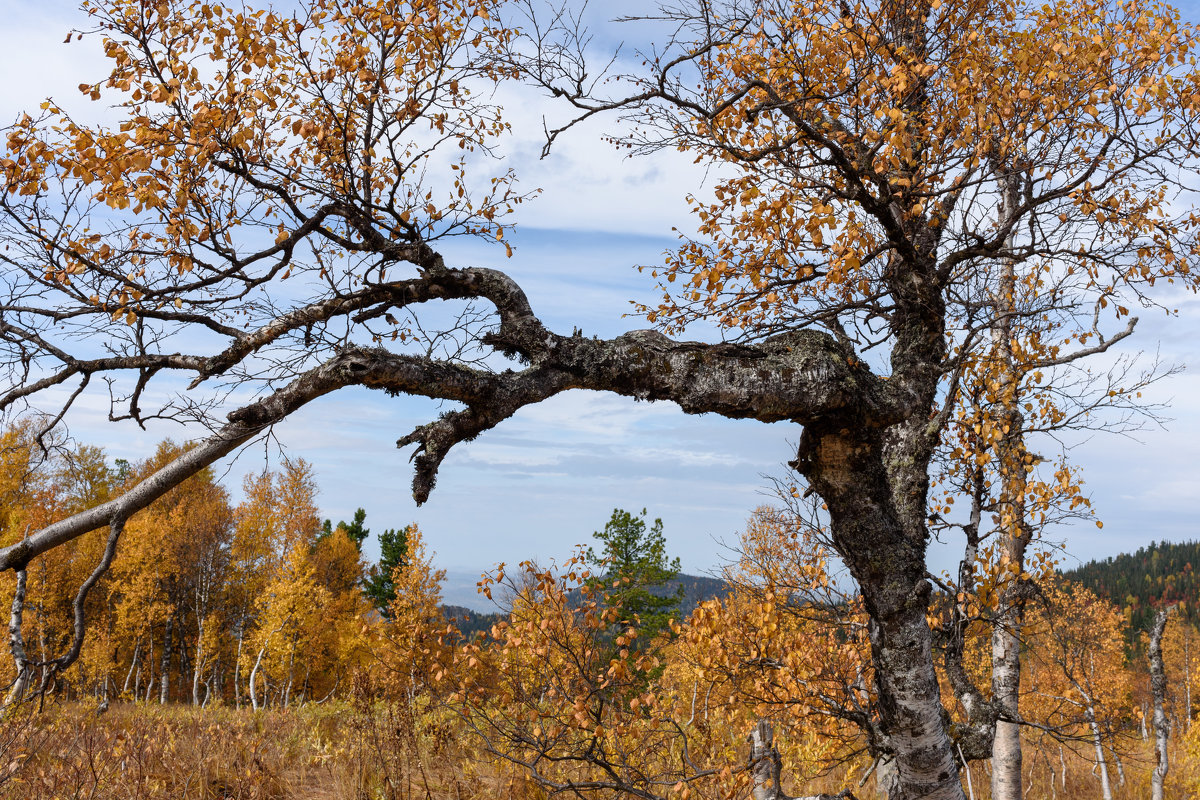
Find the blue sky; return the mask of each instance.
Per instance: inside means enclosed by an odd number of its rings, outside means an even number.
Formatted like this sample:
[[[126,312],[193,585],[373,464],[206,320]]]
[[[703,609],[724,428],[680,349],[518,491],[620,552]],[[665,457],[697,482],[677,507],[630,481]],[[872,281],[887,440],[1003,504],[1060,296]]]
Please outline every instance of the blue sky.
[[[302,457],[315,464],[325,515],[345,520],[361,505],[373,530],[419,522],[443,567],[474,573],[503,560],[562,558],[604,524],[613,508],[642,509],[663,518],[670,552],[679,555],[687,572],[715,569],[754,506],[769,502],[766,475],[782,476],[800,430],[795,426],[687,416],[670,404],[648,404],[596,393],[571,392],[529,409],[448,456],[430,501],[418,509],[410,498],[408,453],[396,450],[395,440],[439,413],[434,402],[352,389],[317,401],[278,427],[270,446],[255,445],[221,466],[235,495],[243,475],[278,463],[282,444],[288,457]],[[538,161],[542,113],[554,114],[536,94],[507,91],[502,100],[516,129],[506,157],[526,187],[542,186],[543,195],[521,209],[510,261],[500,249],[463,241],[445,247],[448,263],[501,266],[520,281],[545,321],[557,330],[609,336],[647,324],[627,314],[632,300],[653,300],[653,285],[633,265],[658,263],[675,240],[670,228],[693,226],[684,199],[688,193],[703,193],[712,179],[675,152],[629,160],[599,142],[600,125],[585,126],[562,140],[550,158]],[[1130,550],[1150,541],[1195,539],[1200,506],[1200,302],[1181,297],[1179,319],[1145,315],[1131,347],[1194,368],[1153,388],[1150,399],[1171,403],[1168,425],[1128,437],[1098,436],[1073,443],[1071,459],[1082,466],[1103,530],[1086,523],[1051,534],[1067,543],[1068,563]],[[10,77],[0,89],[0,122],[49,96],[75,101],[75,86],[102,67],[94,50],[61,44],[67,29],[83,24],[68,4],[0,0],[0,73]],[[94,395],[70,422],[79,439],[104,445],[112,457],[145,458],[162,436],[187,437],[179,428],[152,428],[150,432],[103,422],[102,398]],[[959,544],[935,553],[933,566],[946,569]],[[1193,4],[1184,16],[1198,18]]]

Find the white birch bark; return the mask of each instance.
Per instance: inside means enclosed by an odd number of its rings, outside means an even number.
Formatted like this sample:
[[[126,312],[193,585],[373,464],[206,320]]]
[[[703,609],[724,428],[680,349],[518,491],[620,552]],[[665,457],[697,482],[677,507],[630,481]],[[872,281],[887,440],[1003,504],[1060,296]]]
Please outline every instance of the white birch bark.
[[[1097,768],[1100,780],[1103,800],[1113,800],[1113,795],[1109,777],[1101,730],[1096,718],[1094,708],[1090,698],[1084,695],[1085,707],[1085,716],[1092,734]]]
[[[170,660],[172,652],[172,639],[173,617],[168,617],[165,627],[163,648],[160,669],[160,704],[166,704],[168,700],[170,683],[169,679],[170,665]]]
[[[1020,640],[1024,617],[1021,580],[1026,549],[1032,538],[1032,531],[1026,520],[1026,488],[1024,420],[1019,408],[1021,378],[1013,350],[1012,316],[1016,289],[1015,268],[1010,259],[1003,264],[995,298],[997,321],[991,330],[994,355],[1002,361],[999,392],[1002,399],[999,415],[1009,430],[996,444],[996,456],[1001,476],[1000,517],[1000,588],[992,635],[992,692],[995,704],[1006,719],[997,720],[993,739],[991,784],[993,800],[1022,800],[1022,753],[1019,720],[1020,670]],[[1009,171],[1004,176],[1001,214],[1007,218],[1020,202],[1016,172]]]
[[[251,701],[253,710],[258,711],[259,709],[256,686],[257,678],[263,658],[268,648],[270,640],[274,635],[279,633],[287,625],[291,618],[289,614],[276,628],[267,634],[259,651],[250,675],[249,682],[249,694]],[[266,697],[263,698],[265,703]]]
[[[128,695],[130,688],[130,684],[138,667],[138,661],[140,653],[140,635],[135,641],[131,663],[122,690],[122,695]],[[136,684],[133,692],[136,699]]]
[[[250,674],[248,690],[253,711],[259,711],[259,705],[257,697],[257,678],[261,663],[268,646],[265,640],[263,645],[260,649]]]
[[[13,684],[4,702],[5,707],[21,702],[24,698],[27,691],[31,675],[29,661],[25,648],[22,631],[23,615],[26,592],[27,573],[25,569],[19,569],[17,573],[17,582],[12,603],[9,629],[10,639],[10,648],[17,674]]]
[[[234,662],[233,669],[235,708],[240,709],[241,703],[240,668],[244,636],[244,620],[238,623],[236,656]]]
[[[1151,780],[1151,800],[1163,800],[1165,778],[1169,769],[1168,743],[1170,723],[1165,710],[1166,680],[1161,643],[1170,609],[1162,609],[1156,613],[1149,643],[1149,654],[1151,678],[1151,691],[1153,699],[1153,724],[1155,739],[1156,761]]]

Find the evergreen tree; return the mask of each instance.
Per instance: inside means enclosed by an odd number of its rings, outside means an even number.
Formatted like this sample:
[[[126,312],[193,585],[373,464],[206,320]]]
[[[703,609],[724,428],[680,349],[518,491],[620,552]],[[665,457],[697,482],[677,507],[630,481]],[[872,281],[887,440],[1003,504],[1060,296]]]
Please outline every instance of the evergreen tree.
[[[676,615],[682,595],[682,586],[670,594],[653,590],[676,578],[680,570],[680,559],[667,560],[662,519],[656,519],[647,531],[646,509],[636,516],[622,509],[615,509],[604,530],[592,535],[604,545],[599,553],[589,546],[586,555],[587,562],[603,577],[593,581],[592,585],[604,589],[609,604],[619,609],[622,624],[636,624],[640,640],[648,642],[667,627],[670,619]]]
[[[362,544],[371,531],[364,527],[366,513],[363,508],[357,508],[351,523],[340,521],[336,527],[345,530],[347,535],[361,551]],[[334,527],[330,519],[326,519],[323,524],[320,539],[332,534]]]
[[[401,529],[387,529],[380,536],[381,557],[379,563],[371,568],[371,572],[363,584],[363,593],[385,617],[389,616],[389,608],[396,595],[394,573],[397,567],[405,565],[408,552],[409,537],[413,526],[409,525]]]

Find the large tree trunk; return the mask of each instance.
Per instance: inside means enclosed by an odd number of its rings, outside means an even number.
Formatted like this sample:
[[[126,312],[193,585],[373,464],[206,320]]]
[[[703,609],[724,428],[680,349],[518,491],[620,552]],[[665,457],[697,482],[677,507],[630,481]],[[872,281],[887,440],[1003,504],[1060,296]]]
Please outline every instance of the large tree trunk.
[[[932,632],[925,617],[932,588],[926,578],[924,524],[928,478],[917,424],[891,431],[886,449],[879,431],[810,425],[805,428],[795,464],[828,504],[833,541],[858,584],[870,619],[869,629],[885,746],[895,756],[900,795],[911,800],[963,800],[964,795],[945,719],[932,652]]]
[[[1154,708],[1153,717],[1156,751],[1156,764],[1152,774],[1152,800],[1163,800],[1164,781],[1169,769],[1168,750],[1169,722],[1165,709],[1166,681],[1161,644],[1168,617],[1169,609],[1162,609],[1156,613],[1149,644],[1149,654],[1151,678],[1151,686]]]

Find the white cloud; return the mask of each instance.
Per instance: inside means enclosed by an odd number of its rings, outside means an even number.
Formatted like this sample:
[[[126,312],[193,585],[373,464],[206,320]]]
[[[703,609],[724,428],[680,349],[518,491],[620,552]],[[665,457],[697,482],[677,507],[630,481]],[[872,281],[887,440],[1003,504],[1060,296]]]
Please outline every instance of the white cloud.
[[[477,462],[493,466],[535,467],[556,465],[562,461],[562,453],[539,449],[533,450],[515,446],[484,443],[472,443],[465,449],[467,462]]]
[[[693,467],[731,466],[748,463],[744,454],[737,453],[656,447],[633,447],[628,452],[628,456],[635,461],[654,463],[670,463]]]

